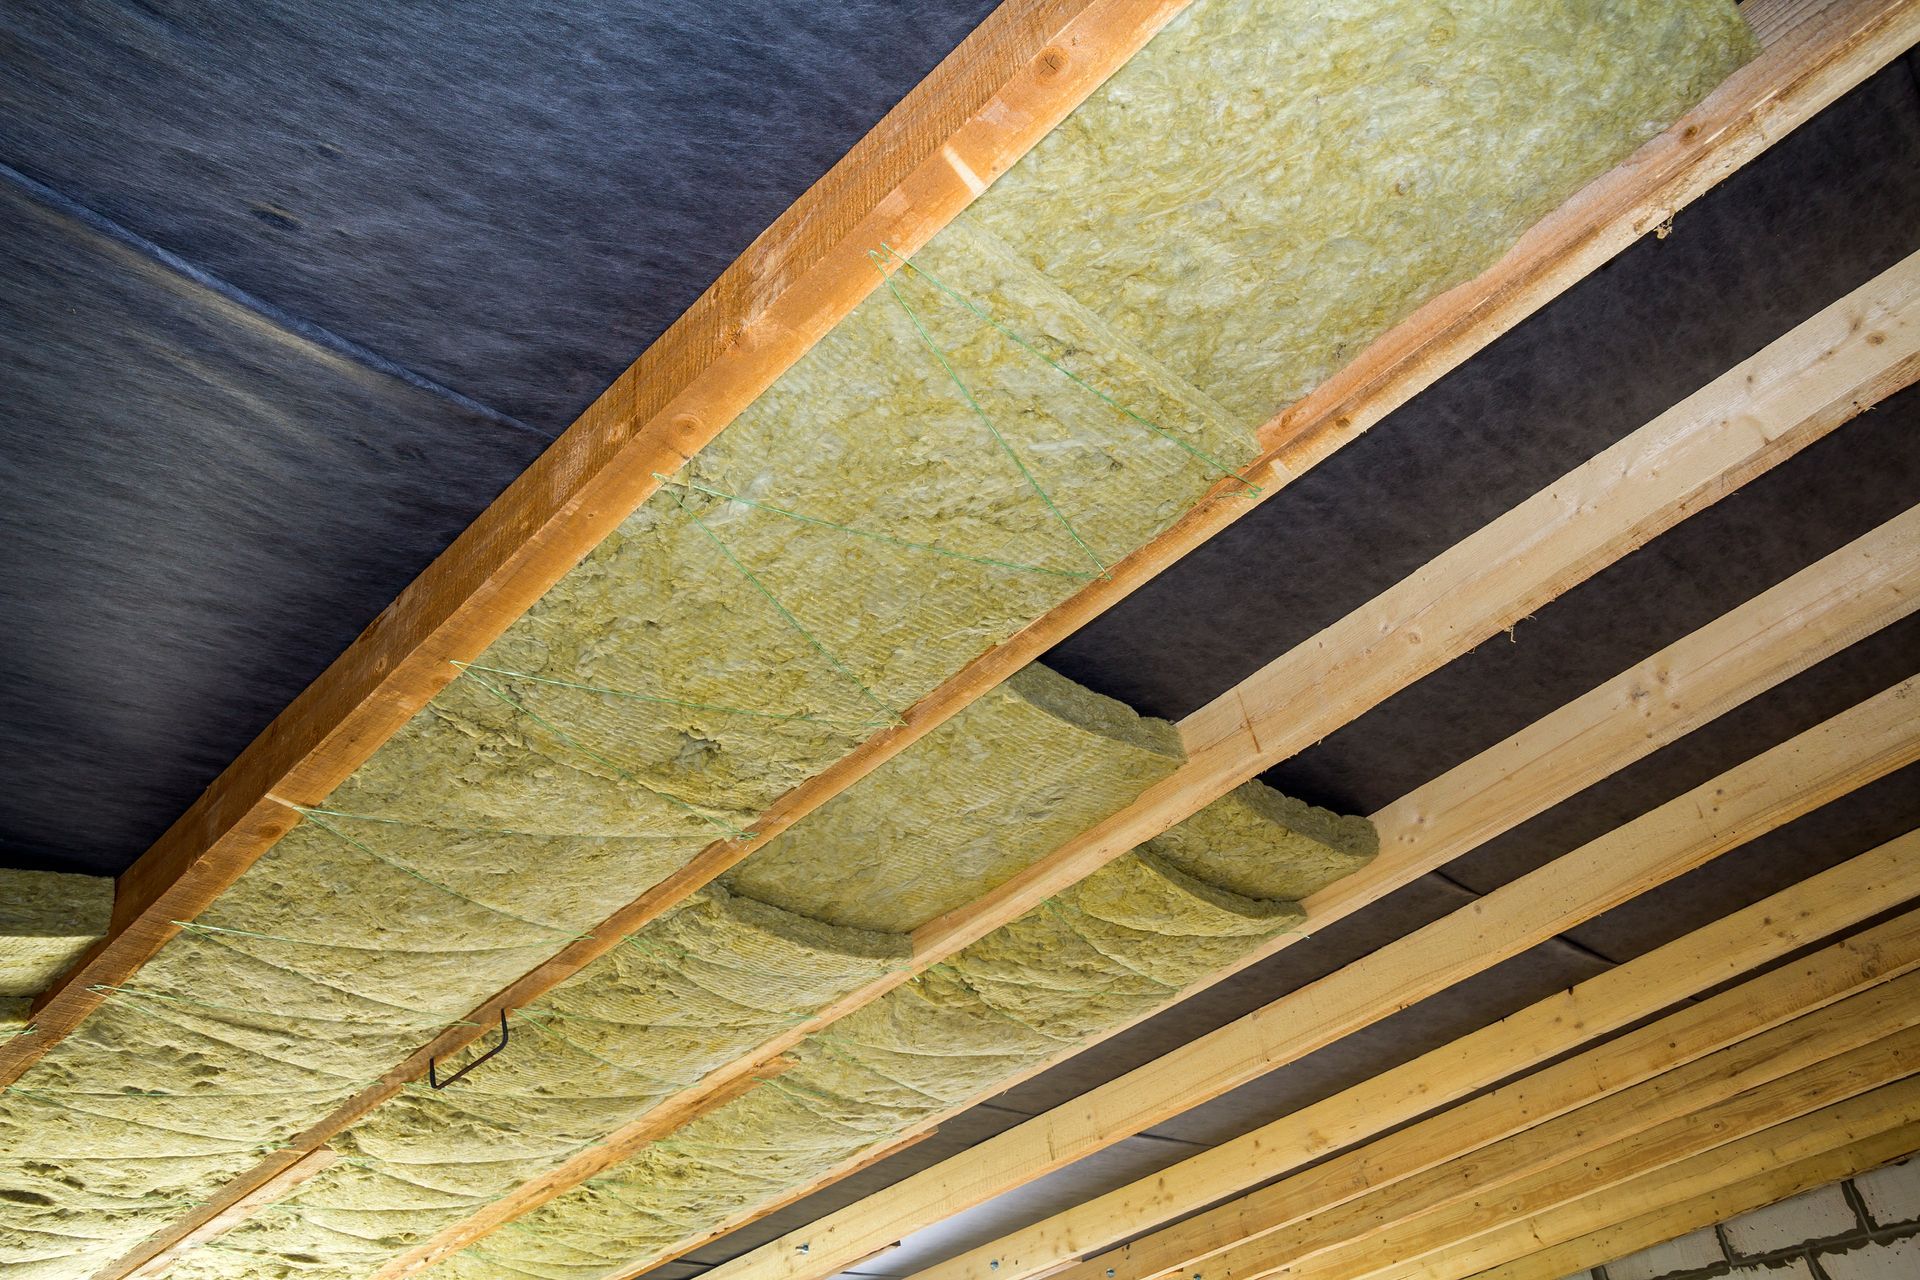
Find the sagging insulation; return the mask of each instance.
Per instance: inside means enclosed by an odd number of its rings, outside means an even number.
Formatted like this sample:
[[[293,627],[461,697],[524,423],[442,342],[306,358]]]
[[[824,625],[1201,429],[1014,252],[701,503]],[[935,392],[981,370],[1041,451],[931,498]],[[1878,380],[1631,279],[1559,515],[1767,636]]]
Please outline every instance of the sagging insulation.
[[[130,982],[0,1099],[0,1268],[25,1280],[76,1280],[111,1262],[716,839],[749,830],[758,812],[1163,529],[1258,455],[1257,427],[1426,299],[1487,265],[1535,220],[1697,101],[1755,49],[1728,0],[1519,0],[1493,7],[1412,0],[1200,0],[909,265],[873,245],[878,290]],[[173,1268],[182,1277],[359,1278],[729,1060],[906,963],[907,930],[992,888],[1178,765],[1172,733],[1036,669],[989,696],[516,1016],[510,1049],[446,1092],[414,1087],[339,1138],[342,1161]],[[1372,833],[1255,788],[1240,792],[801,1044],[797,1066],[441,1266],[456,1277],[598,1277],[663,1257],[689,1236],[816,1180],[873,1146],[1163,1004],[1298,918],[1293,902],[1366,860]]]

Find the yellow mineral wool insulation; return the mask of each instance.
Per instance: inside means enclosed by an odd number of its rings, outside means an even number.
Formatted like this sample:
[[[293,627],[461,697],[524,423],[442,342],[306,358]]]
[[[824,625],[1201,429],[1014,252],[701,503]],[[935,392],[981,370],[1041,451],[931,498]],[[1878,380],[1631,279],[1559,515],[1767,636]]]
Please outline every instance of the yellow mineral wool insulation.
[[[472,1249],[454,1274],[466,1275],[475,1264],[568,1280],[636,1268],[729,1219],[791,1191],[943,1112],[1003,1087],[1008,1080],[1169,1003],[1185,986],[1241,958],[1256,943],[1302,920],[1296,904],[1242,898],[1138,850],[802,1043],[795,1068],[732,1103],[694,1121],[618,1168],[544,1206]],[[1241,824],[1242,842],[1223,853],[1222,864],[1243,872],[1261,854],[1281,863],[1304,852],[1308,841],[1280,827],[1257,840]],[[1335,861],[1311,852],[1293,873],[1309,892],[1331,881]],[[1348,829],[1349,845],[1370,849],[1373,842]],[[1315,824],[1331,825],[1331,815],[1312,813]]]
[[[0,869],[0,998],[29,998],[43,991],[106,934],[112,913],[113,882],[110,878],[48,872]]]
[[[741,1099],[685,1127],[554,1210],[557,1235],[539,1215],[492,1238],[478,1252],[481,1257],[513,1256],[528,1275],[610,1268],[631,1257],[608,1240],[662,1247],[1082,1042],[1164,1004],[1196,977],[1216,970],[1301,916],[1291,903],[1253,901],[1218,888],[1143,852],[1133,854],[802,1044],[795,1067]],[[273,1219],[245,1225],[223,1238],[221,1250],[194,1253],[175,1272],[192,1280],[247,1276],[348,1276],[373,1267],[476,1211],[476,1193],[492,1179],[496,1196],[550,1168],[586,1126],[551,1101],[564,1095],[605,1123],[625,1109],[637,1119],[671,1067],[659,1051],[685,1052],[692,1026],[657,1026],[671,1010],[710,1011],[716,989],[744,1005],[787,992],[790,1011],[825,1004],[831,993],[800,960],[808,953],[757,954],[746,964],[739,946],[667,956],[668,935],[656,925],[516,1018],[510,1050],[452,1089],[383,1108],[338,1143],[354,1157],[304,1184]],[[1293,830],[1241,821],[1212,823],[1227,841],[1216,858],[1189,841],[1198,871],[1264,865],[1309,893],[1372,854],[1372,827],[1267,795],[1234,799],[1243,813],[1292,813],[1305,831],[1337,831],[1344,843],[1337,855]],[[620,1063],[633,1073],[624,1081],[567,1059],[589,1033],[600,1065]],[[725,953],[724,981],[686,987]],[[520,1039],[522,1027],[564,1035],[559,1045]],[[510,1154],[477,1178],[467,1160]],[[745,1048],[745,1036],[730,1049],[713,1044],[708,1063]],[[494,1075],[517,1052],[528,1054],[519,1067]],[[675,961],[663,970],[643,965],[650,955]],[[781,1024],[770,1018],[753,1033],[761,1038]],[[723,906],[746,902],[714,890]]]
[[[726,882],[751,897],[836,924],[903,933],[983,895],[1090,825],[1112,814],[1177,767],[1183,757],[1177,731],[1167,722],[1147,719],[1036,664],[1016,675],[734,868]]]
[[[1231,892],[1255,899],[1298,901],[1366,864],[1377,852],[1377,836],[1369,819],[1338,815],[1285,796],[1259,782],[1241,786],[1141,848],[1171,867]]]

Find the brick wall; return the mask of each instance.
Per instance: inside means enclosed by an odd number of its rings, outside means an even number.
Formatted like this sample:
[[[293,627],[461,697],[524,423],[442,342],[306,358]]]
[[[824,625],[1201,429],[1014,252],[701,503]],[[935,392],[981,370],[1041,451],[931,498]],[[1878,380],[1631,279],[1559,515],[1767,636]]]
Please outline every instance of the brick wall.
[[[1731,1277],[1735,1280],[1920,1280],[1920,1154],[1907,1160],[1753,1211],[1575,1275],[1567,1280],[1706,1280],[1710,1277]]]

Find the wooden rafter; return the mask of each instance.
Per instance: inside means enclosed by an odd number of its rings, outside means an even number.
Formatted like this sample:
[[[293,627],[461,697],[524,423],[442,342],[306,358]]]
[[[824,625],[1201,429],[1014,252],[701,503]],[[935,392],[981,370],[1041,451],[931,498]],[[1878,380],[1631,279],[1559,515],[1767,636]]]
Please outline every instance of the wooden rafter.
[[[729,1087],[763,1061],[1034,906],[1118,855],[1182,820],[1218,796],[1507,626],[1614,559],[1819,437],[1913,377],[1920,368],[1920,258],[1901,265],[1823,312],[1619,444],[1437,559],[1411,578],[1284,656],[1181,723],[1191,758],[1122,813],[1079,837],[958,915],[939,918],[915,934],[915,963],[851,994],[664,1104],[671,1118],[697,1114],[716,1088]],[[380,1280],[413,1274],[631,1155],[664,1131],[658,1113],[651,1113],[381,1269]],[[1383,856],[1378,872],[1349,878],[1344,910],[1352,910],[1440,863]],[[906,1234],[892,1226],[867,1230],[844,1249],[813,1247],[804,1259],[808,1275],[823,1275]],[[1728,435],[1717,427],[1733,415],[1756,422],[1760,431]],[[1331,669],[1344,697],[1327,700],[1329,653],[1352,655]],[[345,1124],[331,1120],[313,1135],[322,1141]],[[1420,848],[1435,855],[1447,847],[1422,839]],[[354,1102],[343,1117],[371,1109]],[[1237,717],[1238,732],[1219,732]],[[1025,1155],[1006,1167],[1029,1167]]]
[[[452,662],[471,660],[653,491],[655,473],[674,471],[875,286],[864,252],[882,241],[912,254],[1191,0],[1008,0],[773,226],[270,726],[120,880],[111,935],[35,1004],[36,1035],[0,1044],[0,1086],[10,1082],[99,1005],[98,987],[120,984],[290,828],[296,817],[282,802],[317,804],[452,677]],[[1424,306],[1260,432],[1266,454],[1246,472],[1270,495],[1678,210],[1920,38],[1920,6],[1913,0],[1750,0],[1745,12],[1768,50],[1664,134],[1540,223],[1493,268]],[[384,1086],[418,1077],[430,1056],[455,1053],[505,1009],[535,998],[998,684],[1249,509],[1241,485],[1229,485],[1095,583],[974,662],[827,771],[790,792],[754,822],[755,839],[718,842],[573,946],[490,1000],[387,1075]]]
[[[1599,1230],[1661,1204],[1686,1200],[1897,1131],[1906,1144],[1879,1156],[1875,1163],[1912,1150],[1912,1134],[1920,1117],[1920,1060],[1912,1032],[1866,1051],[1818,1081],[1806,1080],[1807,1096],[1785,1088],[1779,1114],[1789,1114],[1814,1091],[1859,1095],[1769,1126],[1750,1120],[1739,1126],[1747,1131],[1730,1142],[1712,1130],[1723,1117],[1703,1113],[1696,1122],[1661,1135],[1666,1148],[1647,1151],[1622,1143],[1584,1179],[1594,1190],[1574,1200],[1565,1197],[1581,1185],[1583,1170],[1565,1169],[1558,1184],[1545,1178],[1510,1201],[1495,1223],[1462,1224],[1457,1242],[1387,1269],[1367,1268],[1382,1280],[1459,1280],[1523,1254]],[[1636,1177],[1611,1182],[1608,1177],[1637,1163],[1657,1165]],[[1859,1086],[1888,1081],[1866,1093]]]
[[[1805,1072],[1877,1045],[1882,1054],[1904,1045],[1895,1062],[1920,1067],[1912,1049],[1920,1046],[1920,980],[1910,974],[1869,990],[1857,990],[1832,1007],[1787,1009],[1789,1020],[1696,1060],[1675,1065],[1612,1095],[1589,1096],[1579,1108],[1409,1174],[1400,1174],[1405,1158],[1452,1145],[1448,1112],[1422,1124],[1418,1141],[1399,1134],[1340,1158],[1349,1171],[1372,1164],[1392,1179],[1385,1185],[1361,1183],[1343,1200],[1308,1213],[1284,1209],[1291,1221],[1267,1229],[1256,1219],[1252,1237],[1215,1247],[1204,1269],[1222,1280],[1259,1280],[1285,1270],[1354,1280],[1467,1239],[1466,1221],[1492,1230],[1488,1207],[1531,1183],[1550,1183],[1567,1166],[1630,1144],[1643,1160],[1651,1149],[1694,1151],[1689,1128],[1711,1132],[1715,1115],[1724,1123],[1731,1105],[1761,1127],[1795,1117],[1780,1108],[1797,1095],[1809,1112],[1838,1097],[1809,1100]],[[1596,1050],[1461,1108],[1469,1125],[1493,1108],[1525,1108],[1537,1091],[1553,1097],[1581,1070],[1632,1071],[1657,1048],[1644,1033]],[[1908,948],[1917,921],[1903,920],[1898,965],[1910,969]],[[1648,1168],[1643,1164],[1615,1167],[1611,1176],[1623,1182]],[[1655,1024],[1691,1032],[1694,1019],[1684,1014]],[[1318,1170],[1289,1182],[1326,1182]],[[1720,1129],[1721,1140],[1742,1135]]]
[[[1016,1277],[1039,1273],[1057,1253],[1085,1253],[1084,1238],[1106,1244],[1368,1140],[1545,1062],[1888,910],[1920,897],[1920,833],[1915,831],[1495,1023],[1127,1187],[911,1278],[1011,1272]],[[1096,1277],[1154,1280],[1191,1268],[1211,1272],[1213,1255],[1412,1176],[1624,1088],[1829,1001],[1853,985],[1905,971],[1905,937],[1920,921],[1908,920],[1833,945],[1817,957],[1788,966],[1582,1057],[1580,1067],[1558,1067],[1331,1160],[1305,1177],[1291,1177],[1053,1274],[1072,1280]],[[1176,1204],[1171,1210],[1152,1199],[1155,1191]]]
[[[1552,1216],[1515,1223],[1518,1257],[1479,1273],[1479,1280],[1555,1280],[1758,1208],[1869,1170],[1920,1149],[1920,1122],[1885,1129],[1847,1145],[1773,1166],[1757,1175],[1678,1200],[1668,1181],[1649,1179],[1633,1189],[1631,1202],[1612,1196],[1614,1223],[1543,1249],[1538,1238],[1530,1245],[1518,1236],[1564,1236]]]
[[[1539,869],[1329,975],[934,1167],[713,1270],[716,1280],[814,1280],[845,1264],[815,1264],[816,1254],[858,1256],[871,1238],[897,1239],[1155,1125],[1378,1021],[1898,768],[1920,758],[1920,676],[1902,683]]]

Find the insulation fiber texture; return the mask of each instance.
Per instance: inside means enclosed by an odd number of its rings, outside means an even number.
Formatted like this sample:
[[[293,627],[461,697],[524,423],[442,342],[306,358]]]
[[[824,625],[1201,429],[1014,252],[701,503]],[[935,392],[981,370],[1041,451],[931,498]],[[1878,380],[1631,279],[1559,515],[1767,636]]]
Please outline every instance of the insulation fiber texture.
[[[645,1149],[631,1161],[542,1207],[446,1265],[444,1274],[493,1280],[518,1274],[583,1280],[645,1265],[734,1218],[804,1188],[868,1153],[1175,1000],[1187,986],[1237,961],[1260,942],[1297,924],[1304,915],[1294,902],[1248,898],[1220,886],[1218,878],[1245,880],[1254,866],[1310,894],[1361,862],[1372,831],[1267,793],[1256,782],[1189,820],[1222,841],[1213,848],[1178,828],[1167,837],[1189,854],[1190,873],[1143,847],[807,1039],[794,1053],[797,1066]],[[1320,846],[1309,832],[1342,831],[1346,848]],[[1295,815],[1304,831],[1287,828],[1263,815]]]
[[[1169,723],[1139,717],[1126,708],[1037,665],[1025,669],[740,864],[727,878],[731,886],[752,897],[839,924],[904,933],[978,898],[1088,826],[1114,813],[1177,767],[1183,757],[1177,731]]]
[[[0,998],[32,997],[43,991],[94,943],[106,935],[111,917],[114,884],[111,878],[37,871],[0,869]]]
[[[1490,263],[1533,221],[1698,100],[1755,47],[1728,0],[1524,0],[1479,6],[1412,0],[1199,0],[907,266],[875,244],[876,290],[131,982],[0,1099],[0,1181],[11,1207],[0,1221],[0,1267],[39,1280],[84,1276],[243,1167],[717,838],[749,829],[756,813],[1169,525],[1256,455],[1258,427],[1425,300]],[[1169,835],[806,1045],[800,1066],[448,1264],[449,1274],[575,1277],[668,1251],[686,1230],[820,1176],[876,1141],[1154,1006],[1292,918],[1280,901],[1365,854],[1365,841],[1242,797],[1208,819],[1223,834]],[[183,1261],[176,1275],[344,1277],[655,1097],[800,1006],[728,987],[717,950],[675,941],[707,965],[644,967],[676,952],[651,927],[517,1023],[515,1046],[444,1096],[408,1096],[352,1134],[353,1153],[305,1194]],[[896,932],[1040,856],[1052,835],[1021,844],[1020,797],[994,791],[998,814],[955,812],[909,831],[866,795],[808,817],[694,905],[755,946],[800,947],[798,930],[742,923],[750,900],[845,932],[805,945],[845,966],[795,984],[810,1009],[889,962],[871,933]],[[1118,804],[1167,762],[1152,745],[1068,712],[1068,759],[1122,761],[1125,785],[1081,796],[1017,727],[981,777],[1064,807]],[[1304,869],[1277,870],[1252,854],[1210,863],[1215,845],[1284,830],[1320,843]],[[676,1023],[645,1002],[672,971],[713,993],[697,1023]],[[1032,693],[1015,686],[990,713],[1026,720]],[[845,870],[857,893],[822,890],[823,871]],[[863,846],[857,814],[882,824]],[[684,910],[654,928],[695,928]]]
[[[191,1261],[197,1276],[266,1274],[297,1256],[345,1275],[378,1264],[552,1167],[588,1143],[644,1115],[662,1100],[910,959],[908,931],[924,919],[972,898],[1046,853],[1064,837],[1116,811],[1181,762],[1178,732],[1036,666],[1016,675],[815,815],[757,853],[728,878],[643,929],[544,998],[513,1015],[510,1050],[446,1092],[413,1087],[337,1140],[349,1157]]]

